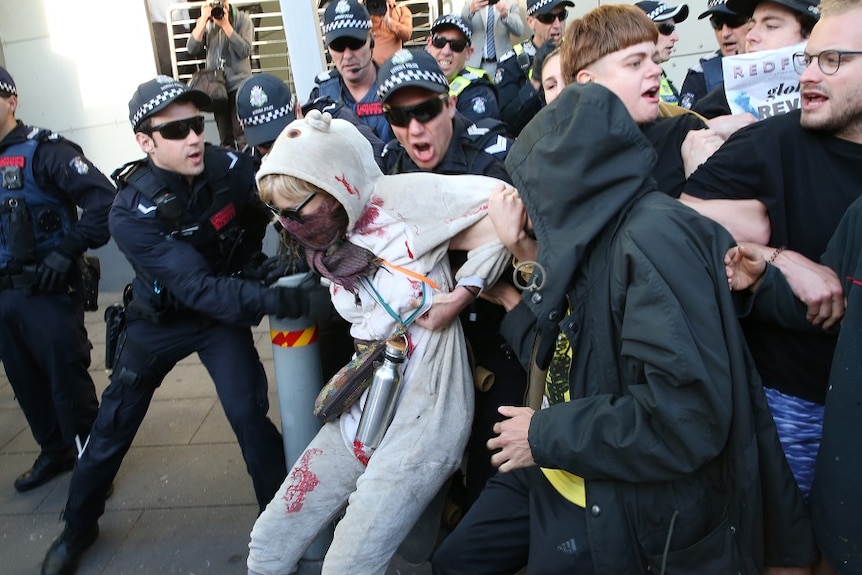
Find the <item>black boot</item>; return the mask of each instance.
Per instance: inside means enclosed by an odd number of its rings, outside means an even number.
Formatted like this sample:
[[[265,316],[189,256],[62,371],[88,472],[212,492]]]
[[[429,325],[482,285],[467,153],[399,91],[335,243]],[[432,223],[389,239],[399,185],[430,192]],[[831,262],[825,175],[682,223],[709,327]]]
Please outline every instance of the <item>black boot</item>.
[[[15,489],[21,492],[28,491],[42,485],[60,474],[73,469],[76,459],[75,450],[72,448],[56,452],[42,452],[35,461],[31,469],[19,476],[14,483]]]
[[[87,528],[81,529],[74,528],[67,524],[64,530],[51,545],[42,564],[41,575],[72,575],[77,569],[79,561],[85,550],[93,544],[99,535],[99,528],[97,523]]]

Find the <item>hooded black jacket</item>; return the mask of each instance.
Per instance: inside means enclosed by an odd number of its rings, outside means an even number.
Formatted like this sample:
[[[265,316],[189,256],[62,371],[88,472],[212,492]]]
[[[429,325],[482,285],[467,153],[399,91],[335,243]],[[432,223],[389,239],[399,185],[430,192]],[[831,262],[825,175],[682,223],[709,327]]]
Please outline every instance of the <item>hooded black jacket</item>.
[[[569,86],[524,129],[505,162],[530,216],[539,245],[538,262],[546,273],[541,288],[524,294],[521,304],[508,314],[501,329],[527,366],[536,328],[549,351],[560,328],[571,342],[574,357],[569,380],[572,400],[535,413],[528,435],[535,462],[544,467],[561,468],[582,476],[586,480],[587,524],[596,574],[643,573],[761,573],[763,564],[780,566],[807,565],[817,561],[810,520],[782,453],[756,371],[744,342],[725,277],[723,259],[733,240],[723,228],[660,192],[651,177],[655,152],[618,98],[601,85]]]

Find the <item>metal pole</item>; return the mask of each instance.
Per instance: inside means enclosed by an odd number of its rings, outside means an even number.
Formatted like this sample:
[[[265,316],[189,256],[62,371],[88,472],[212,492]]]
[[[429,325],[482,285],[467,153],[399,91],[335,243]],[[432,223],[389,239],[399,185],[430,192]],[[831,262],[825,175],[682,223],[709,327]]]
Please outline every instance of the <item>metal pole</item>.
[[[314,402],[322,387],[322,375],[318,342],[318,326],[308,318],[288,319],[269,316],[274,365],[285,454],[289,468],[296,462],[323,424],[313,415]],[[298,566],[297,575],[318,575],[321,571],[323,559],[332,540],[333,530],[331,526],[319,534],[318,538],[308,547]],[[279,279],[276,285],[297,286],[306,274],[297,274]]]

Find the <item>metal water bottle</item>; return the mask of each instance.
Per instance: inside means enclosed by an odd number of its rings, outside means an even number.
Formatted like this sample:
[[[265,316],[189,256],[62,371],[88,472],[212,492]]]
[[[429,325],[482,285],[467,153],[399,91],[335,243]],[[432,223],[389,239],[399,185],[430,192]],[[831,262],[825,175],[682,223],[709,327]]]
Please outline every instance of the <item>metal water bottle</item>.
[[[373,450],[379,445],[394,416],[395,408],[401,381],[401,367],[407,355],[407,344],[405,336],[395,336],[386,341],[383,363],[376,368],[361,417],[355,440],[359,442],[367,449]]]

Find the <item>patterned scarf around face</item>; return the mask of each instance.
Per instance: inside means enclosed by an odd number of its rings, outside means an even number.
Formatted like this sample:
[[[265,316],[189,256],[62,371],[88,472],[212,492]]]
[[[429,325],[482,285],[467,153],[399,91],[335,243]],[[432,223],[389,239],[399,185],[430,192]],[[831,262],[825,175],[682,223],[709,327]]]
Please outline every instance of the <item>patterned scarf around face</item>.
[[[375,270],[379,265],[379,259],[370,251],[347,241],[344,236],[348,223],[348,217],[342,205],[330,196],[324,195],[324,201],[313,213],[303,216],[303,223],[286,218],[279,218],[280,223],[287,232],[304,248],[308,265],[324,277],[353,293],[358,293],[358,285],[361,278]]]

